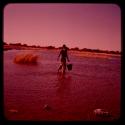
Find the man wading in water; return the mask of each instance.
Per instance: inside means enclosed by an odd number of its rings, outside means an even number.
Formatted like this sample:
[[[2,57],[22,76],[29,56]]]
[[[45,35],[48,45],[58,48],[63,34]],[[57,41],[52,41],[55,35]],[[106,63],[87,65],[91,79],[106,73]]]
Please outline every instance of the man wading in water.
[[[61,63],[58,69],[58,73],[62,68],[62,74],[64,75],[65,74],[66,66],[66,58],[69,62],[68,54],[67,53],[67,49],[66,45],[63,45],[62,49],[59,54],[58,58],[58,60],[61,55]]]

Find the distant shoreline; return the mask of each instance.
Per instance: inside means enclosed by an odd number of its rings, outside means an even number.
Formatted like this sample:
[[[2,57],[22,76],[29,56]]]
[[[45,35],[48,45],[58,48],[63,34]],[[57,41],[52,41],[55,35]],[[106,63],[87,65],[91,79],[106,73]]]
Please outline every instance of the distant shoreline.
[[[25,44],[24,45],[18,44],[13,44],[7,45],[9,44],[4,44],[3,49],[4,51],[9,50],[14,50],[12,49],[21,50],[40,50],[44,49],[51,50],[60,50],[61,48],[62,47],[56,48],[54,46],[50,46],[44,47],[32,45],[33,46],[29,46]],[[74,48],[67,48],[71,51],[86,52],[97,53],[101,53],[99,54],[103,53],[110,54],[121,55],[121,52],[117,51],[110,51],[106,50],[92,49],[88,49],[86,48],[80,49],[76,47]]]

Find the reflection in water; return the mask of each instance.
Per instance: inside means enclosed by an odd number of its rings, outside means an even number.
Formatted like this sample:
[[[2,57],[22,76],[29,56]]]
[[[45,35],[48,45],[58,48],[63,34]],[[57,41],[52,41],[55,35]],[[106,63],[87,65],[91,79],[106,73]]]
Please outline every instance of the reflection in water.
[[[70,91],[71,86],[70,88],[70,86],[72,81],[72,77],[71,76],[61,75],[63,74],[58,74],[58,78],[57,87],[57,94],[62,97],[66,95],[69,95]]]
[[[71,76],[67,76],[67,74],[64,76],[60,75],[59,73],[58,76],[58,81],[56,87],[57,85],[56,96],[56,100],[55,104],[56,102],[57,112],[62,113],[67,112],[64,110],[69,109],[66,107],[70,105],[71,94],[71,90],[70,92],[71,88],[72,78]]]

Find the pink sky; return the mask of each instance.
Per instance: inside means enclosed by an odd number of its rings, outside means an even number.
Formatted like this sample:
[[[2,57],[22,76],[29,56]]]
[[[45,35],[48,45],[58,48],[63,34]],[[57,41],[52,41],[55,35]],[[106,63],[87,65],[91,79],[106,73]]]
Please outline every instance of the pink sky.
[[[69,48],[74,47],[79,47],[80,49],[85,48],[95,49],[112,50],[116,50],[121,51],[121,12],[119,6],[112,4],[57,4],[54,3],[50,4],[46,3],[42,3],[40,4],[8,4],[4,9],[4,32],[3,41],[9,43],[15,43],[19,42],[28,44],[29,45],[35,45],[46,46],[51,45],[57,47],[62,46],[62,44],[66,44]]]

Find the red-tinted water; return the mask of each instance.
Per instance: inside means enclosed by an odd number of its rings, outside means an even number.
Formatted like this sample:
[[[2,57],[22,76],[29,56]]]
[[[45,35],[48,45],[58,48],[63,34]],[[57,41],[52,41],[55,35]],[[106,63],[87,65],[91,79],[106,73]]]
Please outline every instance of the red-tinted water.
[[[57,73],[58,65],[59,67],[59,62],[57,62],[58,51],[54,50],[39,50],[32,52],[39,56],[37,64],[33,65],[25,65],[17,64],[13,63],[13,58],[14,60],[15,55],[21,52],[23,53],[26,51],[16,50],[10,50],[4,52],[4,105],[5,117],[10,120],[40,120],[38,121],[46,120],[60,121],[67,120],[65,121],[74,120],[86,121],[101,120],[112,120],[120,118],[120,73],[121,65],[120,61],[120,57],[99,58],[89,57],[90,58],[78,56],[73,52],[69,52],[70,61],[73,65],[72,71],[67,71],[65,77],[61,78]],[[94,115],[93,110],[98,108],[105,109],[111,113],[112,117],[108,118],[98,117]],[[30,49],[27,53],[31,53]],[[48,107],[50,108],[46,108],[46,104]]]

